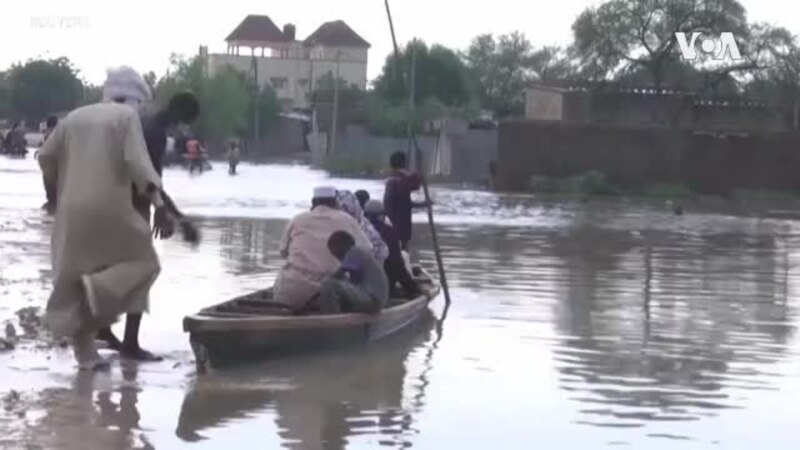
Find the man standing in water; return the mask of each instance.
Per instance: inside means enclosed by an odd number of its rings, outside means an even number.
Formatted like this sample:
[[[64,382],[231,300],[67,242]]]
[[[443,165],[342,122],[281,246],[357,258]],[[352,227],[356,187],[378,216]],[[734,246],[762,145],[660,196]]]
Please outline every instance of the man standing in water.
[[[229,175],[236,175],[236,168],[240,161],[240,150],[237,141],[234,139],[230,139],[229,146],[227,156],[229,164]]]
[[[164,157],[166,150],[168,129],[181,124],[191,124],[199,115],[199,103],[194,95],[190,93],[178,93],[171,98],[166,108],[159,110],[155,114],[142,116],[142,126],[149,157],[157,174],[161,177]],[[106,342],[109,348],[120,352],[123,356],[140,361],[160,361],[161,358],[141,348],[138,337],[142,318],[142,313],[129,313],[126,319],[125,334],[122,342],[115,336],[110,328],[103,328],[98,334],[97,339]],[[149,197],[140,195],[133,191],[133,204],[141,216],[150,224],[151,204]],[[164,199],[169,203],[168,197]]]
[[[411,193],[420,189],[422,179],[419,173],[407,171],[407,158],[405,153],[398,151],[391,155],[390,160],[391,175],[386,182],[384,196],[384,206],[386,214],[394,227],[401,244],[403,250],[407,250],[412,236],[412,212],[413,208],[427,207],[427,202],[416,203],[411,200]]]
[[[131,184],[140,195],[147,195],[156,208],[155,227],[166,228],[170,226],[170,219],[161,196],[161,180],[149,159],[137,109],[150,98],[149,88],[140,75],[132,69],[125,67],[110,72],[104,88],[104,102],[76,109],[66,117],[43,146],[38,158],[47,186],[56,187],[57,205],[51,245],[54,277],[54,288],[46,307],[46,319],[50,329],[57,336],[72,337],[75,355],[80,368],[94,370],[108,367],[108,363],[100,358],[95,346],[96,330],[111,325],[122,313],[142,313],[147,310],[148,292],[160,272],[160,266],[151,238],[150,228],[131,203]]]

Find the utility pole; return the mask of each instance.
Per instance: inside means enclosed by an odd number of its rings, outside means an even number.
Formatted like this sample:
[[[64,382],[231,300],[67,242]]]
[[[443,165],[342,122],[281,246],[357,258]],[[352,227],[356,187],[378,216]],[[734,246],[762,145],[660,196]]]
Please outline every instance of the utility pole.
[[[341,52],[337,52],[336,61],[336,68],[334,80],[334,95],[333,102],[332,123],[332,127],[330,137],[329,153],[332,154],[335,152],[337,136],[338,122],[339,94],[340,59]]]
[[[258,151],[260,142],[260,122],[259,117],[260,95],[260,88],[258,78],[258,63],[254,51],[252,59],[252,65],[254,97],[254,135],[256,151]]]
[[[313,110],[316,106],[315,90],[314,69],[314,62],[313,57],[310,61],[309,68],[309,77],[308,100]]]

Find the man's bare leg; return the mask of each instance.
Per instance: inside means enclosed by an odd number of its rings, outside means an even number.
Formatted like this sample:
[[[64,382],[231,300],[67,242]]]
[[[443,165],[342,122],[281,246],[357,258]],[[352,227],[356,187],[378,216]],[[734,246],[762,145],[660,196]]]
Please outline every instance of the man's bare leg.
[[[97,335],[97,339],[106,342],[109,348],[120,353],[125,357],[139,361],[148,362],[157,362],[164,359],[141,348],[138,340],[138,336],[142,318],[142,314],[127,314],[126,319],[125,334],[122,342],[115,336],[110,328],[100,330]]]
[[[155,362],[162,361],[163,358],[141,348],[138,338],[141,322],[143,315],[139,313],[127,315],[124,339],[123,340],[121,354],[125,357],[139,361],[148,362]]]

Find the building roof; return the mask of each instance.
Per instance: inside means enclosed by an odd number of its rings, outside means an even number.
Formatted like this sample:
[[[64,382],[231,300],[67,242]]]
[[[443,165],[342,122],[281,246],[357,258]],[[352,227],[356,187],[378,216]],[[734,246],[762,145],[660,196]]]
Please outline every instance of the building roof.
[[[269,16],[263,15],[248,15],[226,39],[227,42],[236,41],[263,42],[286,42],[289,40],[272,20]]]
[[[304,45],[311,46],[316,45],[350,47],[364,47],[369,48],[371,45],[342,20],[327,22],[323,24],[304,41]]]

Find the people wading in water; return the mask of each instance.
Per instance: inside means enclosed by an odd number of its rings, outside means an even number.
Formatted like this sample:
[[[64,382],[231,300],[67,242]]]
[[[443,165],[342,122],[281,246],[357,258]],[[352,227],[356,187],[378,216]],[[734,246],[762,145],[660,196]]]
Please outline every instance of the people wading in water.
[[[153,245],[150,227],[131,202],[131,185],[139,195],[146,195],[155,207],[154,224],[157,233],[168,238],[174,226],[161,194],[161,181],[148,155],[138,110],[150,97],[149,87],[135,70],[124,67],[109,72],[103,91],[103,101],[71,112],[45,142],[38,159],[47,186],[56,192],[56,209],[51,246],[54,288],[46,307],[46,321],[53,335],[71,337],[76,359],[81,369],[106,369],[109,364],[99,356],[95,344],[97,330],[109,326],[123,313],[144,313],[148,308],[148,294],[160,271],[159,260]]]

